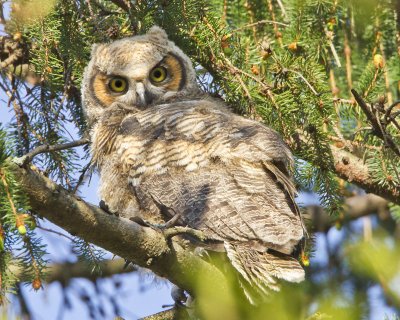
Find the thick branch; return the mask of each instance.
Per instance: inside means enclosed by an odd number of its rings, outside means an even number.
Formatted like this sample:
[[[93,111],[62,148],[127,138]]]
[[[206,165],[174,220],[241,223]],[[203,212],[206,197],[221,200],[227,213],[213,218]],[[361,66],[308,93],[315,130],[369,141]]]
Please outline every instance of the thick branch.
[[[343,223],[355,220],[364,216],[376,213],[381,220],[386,220],[391,218],[388,208],[388,201],[380,197],[373,194],[367,194],[365,195],[359,195],[347,198],[344,203],[343,212],[343,216],[339,218],[340,222]],[[312,221],[313,230],[317,232],[327,232],[330,228],[334,226],[338,218],[330,215],[320,205],[307,206],[304,216]]]
[[[180,287],[185,289],[194,294],[197,280],[199,277],[214,287],[215,292],[229,292],[227,280],[217,268],[194,254],[190,250],[184,249],[174,238],[169,245],[162,233],[151,228],[143,227],[129,220],[106,214],[103,210],[84,201],[42,175],[34,168],[27,169],[19,167],[16,163],[11,163],[11,167],[21,186],[29,198],[32,209],[45,218],[69,232],[139,265],[150,269],[160,276],[165,277]]]
[[[47,270],[48,274],[45,280],[48,283],[56,282],[60,282],[66,285],[71,279],[78,278],[85,278],[90,280],[94,280],[100,278],[110,277],[116,274],[128,273],[136,270],[136,268],[131,264],[125,267],[125,261],[122,259],[116,259],[112,260],[106,260],[99,263],[100,273],[94,273],[91,266],[84,262],[70,263],[55,264],[50,266]]]
[[[53,282],[59,282],[65,285],[71,280],[75,278],[85,278],[89,280],[94,280],[100,278],[110,277],[116,274],[128,273],[136,270],[135,266],[131,264],[125,267],[125,260],[120,258],[117,259],[100,261],[99,264],[99,272],[93,272],[93,268],[87,263],[83,261],[79,261],[75,263],[68,262],[64,263],[52,264],[46,267],[46,275],[45,282],[49,284]],[[14,265],[9,268],[13,274],[17,276],[21,281],[25,281],[24,276],[24,271],[21,265]]]
[[[166,310],[140,319],[138,320],[173,320],[180,319],[176,308],[171,308],[173,309]]]
[[[331,149],[334,160],[334,168],[339,177],[357,185],[363,189],[368,193],[373,193],[386,199],[392,202],[400,205],[400,189],[399,187],[391,189],[379,186],[372,178],[369,173],[368,168],[361,159],[346,151],[331,145]]]

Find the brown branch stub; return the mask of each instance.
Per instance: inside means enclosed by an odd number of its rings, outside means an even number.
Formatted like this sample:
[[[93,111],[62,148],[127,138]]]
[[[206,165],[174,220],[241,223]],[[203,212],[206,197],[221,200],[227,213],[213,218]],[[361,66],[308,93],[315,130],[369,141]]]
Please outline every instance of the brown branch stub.
[[[343,149],[341,149],[331,145],[331,149],[334,161],[334,169],[338,176],[349,182],[353,183],[364,189],[367,193],[373,193],[397,204],[400,204],[400,188],[390,189],[379,186],[370,176],[368,168],[361,158],[359,158]]]

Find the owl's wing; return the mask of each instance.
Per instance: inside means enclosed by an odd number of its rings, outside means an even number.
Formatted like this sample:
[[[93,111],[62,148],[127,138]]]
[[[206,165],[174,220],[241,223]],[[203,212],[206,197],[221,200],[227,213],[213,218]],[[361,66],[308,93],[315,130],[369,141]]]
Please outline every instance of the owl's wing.
[[[125,118],[121,125],[120,136],[116,147],[143,210],[160,210],[164,208],[164,213],[181,214],[182,222],[194,228],[203,230],[209,238],[214,240],[253,241],[255,246],[267,247],[289,255],[303,235],[302,222],[294,202],[295,189],[290,179],[289,174],[292,163],[291,153],[276,132],[256,122],[235,115],[211,101],[202,101],[185,102],[156,106],[151,110],[135,113]]]
[[[179,214],[181,223],[203,231],[208,239],[222,244],[232,265],[241,274],[240,282],[248,298],[253,301],[253,290],[264,295],[269,289],[278,290],[277,278],[293,282],[304,280],[304,272],[297,260],[290,255],[304,234],[302,221],[294,201],[295,189],[290,178],[291,154],[276,132],[253,121],[236,116],[213,102],[193,101],[157,106],[148,111],[138,112],[126,117],[120,128],[120,136],[115,145],[123,166],[129,176],[129,181],[142,211],[162,214],[167,218]]]

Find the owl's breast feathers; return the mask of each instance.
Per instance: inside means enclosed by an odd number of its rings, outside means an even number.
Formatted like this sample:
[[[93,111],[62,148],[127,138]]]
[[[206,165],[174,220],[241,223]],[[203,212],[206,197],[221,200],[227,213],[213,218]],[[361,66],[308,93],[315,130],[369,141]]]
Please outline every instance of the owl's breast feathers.
[[[290,178],[293,162],[290,151],[276,132],[256,122],[236,115],[213,101],[195,100],[155,106],[133,112],[118,108],[103,117],[93,138],[94,160],[103,164],[101,170],[119,170],[118,176],[125,176],[141,211],[150,211],[155,215],[165,215],[165,220],[178,213],[181,223],[203,231],[208,239],[223,243],[233,266],[239,271],[246,283],[256,286],[260,291],[277,288],[275,278],[282,278],[289,281],[301,281],[304,277],[304,272],[297,260],[290,256],[298,242],[304,237],[303,223],[294,200],[295,188]],[[119,163],[118,168],[106,165],[107,157],[118,157]]]

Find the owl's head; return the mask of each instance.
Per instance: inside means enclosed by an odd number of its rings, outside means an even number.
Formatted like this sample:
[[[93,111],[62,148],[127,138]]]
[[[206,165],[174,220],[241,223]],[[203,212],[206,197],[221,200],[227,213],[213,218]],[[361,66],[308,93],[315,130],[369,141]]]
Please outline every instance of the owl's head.
[[[84,108],[89,124],[95,123],[101,116],[104,111],[116,101],[133,107],[144,108],[153,104],[162,102],[175,96],[182,96],[199,92],[195,72],[190,60],[173,42],[169,41],[164,29],[154,26],[144,35],[126,38],[107,44],[95,44],[92,49],[91,60],[85,70],[82,85],[82,93]]]

